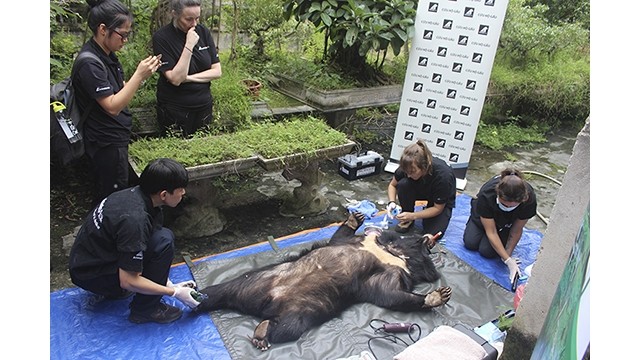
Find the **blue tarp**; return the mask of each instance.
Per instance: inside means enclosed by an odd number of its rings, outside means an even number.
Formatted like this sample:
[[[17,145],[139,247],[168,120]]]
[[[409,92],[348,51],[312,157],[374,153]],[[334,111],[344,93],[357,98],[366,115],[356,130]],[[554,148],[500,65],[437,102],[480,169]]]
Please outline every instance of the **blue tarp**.
[[[148,358],[165,359],[231,359],[211,318],[206,314],[192,315],[186,307],[173,298],[165,297],[167,303],[182,308],[185,312],[182,318],[171,324],[150,324],[133,325],[127,320],[129,299],[114,301],[100,301],[98,297],[78,288],[70,288],[50,293],[50,359],[144,359]],[[462,236],[469,213],[470,196],[463,194],[458,196],[452,219],[443,239],[445,248],[483,274],[506,289],[510,288],[506,269],[499,259],[491,260],[483,259],[475,252],[466,251],[462,244]],[[526,229],[513,255],[522,259],[521,270],[535,261],[542,237],[541,232]],[[278,247],[282,248],[329,238],[338,227],[334,225],[301,233],[277,240]],[[261,253],[272,249],[269,242],[201,259],[193,262],[217,260]],[[170,277],[173,282],[187,281],[193,278],[186,264],[181,264],[171,268]],[[380,214],[370,221],[381,222],[384,215]]]

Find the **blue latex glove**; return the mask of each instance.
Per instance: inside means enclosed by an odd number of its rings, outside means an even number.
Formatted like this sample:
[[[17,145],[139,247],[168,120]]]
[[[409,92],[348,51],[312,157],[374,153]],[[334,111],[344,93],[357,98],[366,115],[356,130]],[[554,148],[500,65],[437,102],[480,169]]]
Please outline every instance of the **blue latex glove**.
[[[376,205],[370,201],[366,200],[362,200],[353,204],[348,204],[347,208],[350,213],[359,212],[365,215],[365,219],[370,219],[375,216],[378,212]]]

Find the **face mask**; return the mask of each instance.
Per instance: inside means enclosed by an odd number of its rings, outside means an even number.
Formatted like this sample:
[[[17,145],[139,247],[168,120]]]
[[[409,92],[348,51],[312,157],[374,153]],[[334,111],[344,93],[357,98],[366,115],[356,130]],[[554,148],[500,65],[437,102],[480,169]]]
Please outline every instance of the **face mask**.
[[[498,198],[496,198],[496,202],[498,206],[500,209],[501,210],[506,212],[510,212],[517,208],[519,205],[519,204],[515,206],[511,207],[507,207],[500,202]]]

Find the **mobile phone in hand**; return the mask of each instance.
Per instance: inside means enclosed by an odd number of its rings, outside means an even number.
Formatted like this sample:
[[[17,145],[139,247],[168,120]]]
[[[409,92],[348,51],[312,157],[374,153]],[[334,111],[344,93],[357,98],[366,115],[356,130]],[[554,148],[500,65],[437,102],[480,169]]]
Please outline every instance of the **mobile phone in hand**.
[[[511,287],[512,291],[516,291],[520,277],[519,272],[518,274],[517,272],[512,281]]]

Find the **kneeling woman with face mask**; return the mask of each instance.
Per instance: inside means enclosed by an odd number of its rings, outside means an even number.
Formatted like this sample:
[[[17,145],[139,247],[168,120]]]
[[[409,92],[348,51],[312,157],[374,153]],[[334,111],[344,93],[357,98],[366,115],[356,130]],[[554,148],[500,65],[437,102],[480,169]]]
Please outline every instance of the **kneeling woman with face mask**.
[[[515,278],[520,276],[517,263],[511,256],[522,235],[523,229],[528,220],[536,215],[537,205],[536,198],[533,188],[523,178],[522,174],[517,170],[508,168],[502,171],[500,175],[493,177],[482,186],[477,195],[471,202],[471,211],[463,237],[465,248],[479,252],[483,257],[490,258],[500,257],[509,270],[509,277],[513,283]]]

